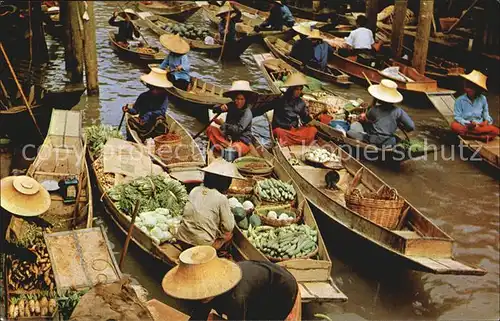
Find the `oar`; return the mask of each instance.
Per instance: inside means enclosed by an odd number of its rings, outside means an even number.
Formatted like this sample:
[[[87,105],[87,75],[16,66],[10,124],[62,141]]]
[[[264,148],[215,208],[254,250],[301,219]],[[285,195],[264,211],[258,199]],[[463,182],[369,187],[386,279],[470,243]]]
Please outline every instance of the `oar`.
[[[118,131],[120,131],[125,117],[126,112],[124,110],[118,127]]]
[[[126,255],[131,237],[132,232],[134,227],[136,217],[139,209],[140,201],[138,199],[133,210],[130,226],[127,235],[123,249],[120,256],[119,264],[119,268],[122,269],[123,262]]]
[[[202,130],[195,135],[194,134],[193,139],[195,139],[201,135],[201,133],[202,133],[217,119],[222,113],[223,112],[216,114]]]
[[[135,30],[137,30],[144,41],[148,47],[151,47],[148,42],[139,29],[134,23],[130,16],[129,15],[123,8],[121,4],[118,4],[118,5],[122,11],[123,12],[126,14],[133,26]]]
[[[219,63],[221,60],[224,52],[227,35],[229,26],[230,18],[231,20],[230,14],[231,16],[231,10],[229,10],[227,17],[223,42],[220,55],[218,61]]]
[[[368,78],[364,72],[362,72],[363,75],[366,80],[371,87],[372,83],[369,78]]]

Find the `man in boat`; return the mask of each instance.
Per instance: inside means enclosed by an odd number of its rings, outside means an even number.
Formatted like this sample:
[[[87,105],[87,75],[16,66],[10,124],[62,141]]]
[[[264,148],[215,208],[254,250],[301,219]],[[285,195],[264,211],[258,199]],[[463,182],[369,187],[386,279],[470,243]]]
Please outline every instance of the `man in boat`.
[[[373,33],[370,29],[366,28],[366,26],[368,21],[365,15],[359,15],[356,20],[357,29],[353,30],[345,40],[347,48],[343,48],[339,50],[339,54],[346,57],[363,53],[368,53],[369,55],[372,51],[372,45],[375,43]]]
[[[322,71],[326,71],[328,66],[328,59],[333,53],[333,48],[327,43],[323,41],[320,31],[317,29],[313,29],[308,37],[311,41],[313,46],[313,56],[308,65],[314,68]]]
[[[262,114],[271,109],[274,109],[272,124],[273,134],[282,146],[309,144],[313,142],[317,133],[317,129],[312,126],[303,126],[312,120],[304,100],[301,98],[303,87],[307,85],[307,80],[302,74],[296,73],[289,75],[283,86],[286,90],[282,97],[276,101],[265,105],[255,110],[254,117]]]
[[[371,85],[367,90],[374,99],[373,105],[366,114],[361,114],[357,122],[352,123],[346,135],[351,138],[381,147],[393,147],[401,140],[394,134],[399,127],[406,131],[413,131],[415,128],[414,122],[404,110],[393,104],[399,103],[403,100],[403,96],[398,92],[396,82],[384,78],[379,85]]]
[[[497,137],[500,133],[499,128],[493,124],[493,120],[489,113],[487,98],[482,93],[487,90],[486,82],[487,77],[479,71],[473,70],[472,72],[461,76],[465,79],[464,84],[464,94],[459,97],[455,102],[454,111],[454,121],[451,125],[452,131],[466,138],[479,139],[477,140],[488,141]]]
[[[134,37],[139,39],[140,34],[136,26],[134,25],[133,20],[136,20],[140,17],[131,9],[125,9],[125,11],[119,13],[116,11],[114,11],[113,15],[108,21],[111,26],[118,27],[118,32],[115,36],[115,41],[123,47],[127,48],[130,40],[135,40]],[[116,20],[117,17],[120,17],[124,20],[116,21]]]
[[[216,119],[215,123],[221,126],[218,128],[212,125],[207,128],[207,135],[215,150],[220,151],[224,148],[231,146],[237,150],[239,156],[245,156],[250,150],[250,146],[252,139],[252,113],[250,105],[256,98],[256,94],[252,89],[248,81],[234,81],[231,88],[223,94],[225,97],[229,97],[234,101],[214,108],[214,112],[219,114],[227,111],[225,123],[222,119]]]
[[[51,199],[49,194],[45,188],[33,178],[26,176],[11,176],[3,178],[0,182],[1,190],[0,206],[1,204],[0,215],[0,253],[4,254],[14,254],[22,260],[31,261],[35,261],[36,255],[29,250],[11,243],[6,239],[6,235],[11,219],[15,217],[44,228],[52,227],[51,224],[39,217],[49,209],[51,204]]]
[[[265,30],[282,31],[286,27],[291,28],[295,23],[293,16],[289,8],[280,1],[271,1],[271,6],[270,13],[268,17],[264,22],[259,25],[254,27],[254,32],[259,32]]]
[[[168,127],[165,116],[169,102],[167,93],[165,89],[173,86],[171,82],[167,80],[165,71],[158,68],[152,68],[150,73],[142,75],[140,79],[149,90],[139,95],[133,107],[123,106],[123,112],[127,112],[132,115],[136,115],[136,117],[130,117],[128,121],[129,126],[138,133],[142,140],[164,134],[168,132]]]
[[[181,222],[177,232],[176,237],[183,248],[187,248],[198,245],[209,245],[215,248],[222,255],[228,255],[228,250],[232,239],[235,222],[234,217],[231,211],[228,198],[224,195],[229,188],[233,179],[245,179],[239,173],[235,165],[220,158],[203,168],[204,174],[203,185],[195,187],[189,194],[189,199],[185,206]]]
[[[295,42],[292,47],[290,54],[291,57],[300,61],[303,65],[307,65],[312,60],[314,53],[313,45],[311,39],[309,39],[310,32],[310,28],[306,26],[302,25],[293,25],[293,30],[297,32],[300,38],[300,39]]]
[[[297,282],[292,274],[282,267],[274,263],[248,260],[236,263],[225,259],[218,258],[213,248],[205,246],[199,246],[188,249],[179,255],[180,264],[166,274],[162,282],[163,289],[167,295],[181,300],[199,301],[189,320],[207,320],[210,313],[213,309],[220,315],[226,315],[228,320],[275,320],[296,321],[301,320],[301,297]]]
[[[189,74],[190,70],[190,63],[187,54],[190,50],[189,44],[177,34],[173,35],[169,34],[165,34],[160,37],[160,42],[166,49],[170,51],[168,55],[160,65],[159,68],[167,71],[167,77],[170,82],[172,82],[175,87],[186,91],[190,91],[190,83],[191,79]]]

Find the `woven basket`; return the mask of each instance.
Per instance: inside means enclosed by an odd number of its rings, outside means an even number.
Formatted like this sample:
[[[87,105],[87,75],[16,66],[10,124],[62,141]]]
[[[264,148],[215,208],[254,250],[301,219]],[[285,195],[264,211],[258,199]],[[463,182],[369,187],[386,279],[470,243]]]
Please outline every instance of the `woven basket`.
[[[248,178],[245,180],[241,180],[233,179],[231,184],[228,190],[228,194],[237,194],[239,195],[244,194],[242,195],[252,194],[256,180],[252,178]]]
[[[177,139],[172,139],[166,136],[170,134],[163,134],[165,135],[161,135],[154,138],[155,145],[155,149],[158,150],[163,146],[166,145],[175,145],[181,143],[182,139],[183,138],[179,136]]]
[[[268,259],[272,262],[281,262],[293,259],[295,260],[298,259],[309,259],[317,255],[319,250],[319,246],[316,246],[316,249],[312,252],[311,252],[307,255],[302,257],[290,258],[288,259],[276,258],[266,255],[265,255],[267,259]]]
[[[280,227],[287,226],[292,224],[297,223],[301,220],[302,216],[302,211],[300,210],[301,206],[299,206],[299,209],[292,208],[290,205],[282,205],[278,206],[260,206],[255,209],[255,213],[259,216],[263,224],[275,227]],[[283,220],[271,219],[267,218],[267,214],[270,210],[288,213],[294,213],[296,219],[284,221]]]

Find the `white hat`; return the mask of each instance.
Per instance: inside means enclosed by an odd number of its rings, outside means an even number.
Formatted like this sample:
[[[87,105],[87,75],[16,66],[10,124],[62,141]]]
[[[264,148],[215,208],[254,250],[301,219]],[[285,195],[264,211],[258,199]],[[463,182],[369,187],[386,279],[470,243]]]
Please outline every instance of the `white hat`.
[[[128,15],[131,20],[135,20],[139,19],[139,17],[137,13],[133,10],[128,8],[118,14],[118,15],[123,18],[125,19],[126,15],[127,17]]]
[[[397,90],[397,85],[393,80],[383,79],[380,84],[376,85],[372,85],[367,89],[370,95],[379,100],[390,103],[398,103],[402,101],[403,97],[401,93]]]
[[[238,80],[233,82],[231,88],[222,95],[225,97],[229,97],[234,99],[234,96],[239,93],[243,93],[248,100],[254,99],[257,95],[250,86],[250,82],[243,80]]]
[[[201,169],[203,171],[209,173],[236,179],[240,179],[245,180],[246,178],[241,175],[238,170],[235,164],[229,162],[222,158],[218,158],[218,159],[214,161],[209,165]]]
[[[1,192],[0,204],[4,209],[13,214],[26,217],[32,217],[40,215],[46,212],[50,208],[51,200],[49,193],[41,184],[31,177],[25,176],[12,176],[3,178],[0,182]]]
[[[230,2],[226,2],[219,10],[216,16],[218,16],[222,15],[226,13],[235,11],[235,9],[228,3]]]
[[[474,69],[471,73],[467,74],[461,74],[460,76],[473,83],[478,86],[487,91],[487,87],[486,83],[487,79],[487,76],[480,72]]]
[[[190,47],[188,42],[181,38],[179,34],[165,34],[160,36],[160,43],[168,50],[175,53],[183,55],[184,54],[188,53],[190,51]]]
[[[312,30],[311,30],[308,36],[309,39],[313,39],[322,40],[323,38],[323,36],[322,36],[320,31],[318,29],[314,29]]]
[[[152,67],[151,70],[149,74],[145,74],[140,77],[141,80],[146,83],[153,86],[161,88],[169,88],[173,87],[173,85],[167,78],[167,74],[165,70],[156,67]]]
[[[300,34],[308,36],[311,34],[311,30],[310,26],[302,24],[297,24],[292,27],[292,29],[295,31]]]
[[[283,88],[287,87],[302,86],[307,86],[307,80],[302,73],[293,73],[291,74],[290,74],[284,83],[281,87]]]

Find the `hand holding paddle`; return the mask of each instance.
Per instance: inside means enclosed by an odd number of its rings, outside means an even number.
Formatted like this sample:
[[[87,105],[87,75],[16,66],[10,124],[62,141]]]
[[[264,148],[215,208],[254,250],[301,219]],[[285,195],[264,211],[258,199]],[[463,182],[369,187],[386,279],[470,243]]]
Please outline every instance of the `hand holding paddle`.
[[[195,135],[194,134],[193,139],[195,139],[201,135],[217,118],[223,113],[221,112],[219,113],[217,113],[209,122],[202,130]]]

